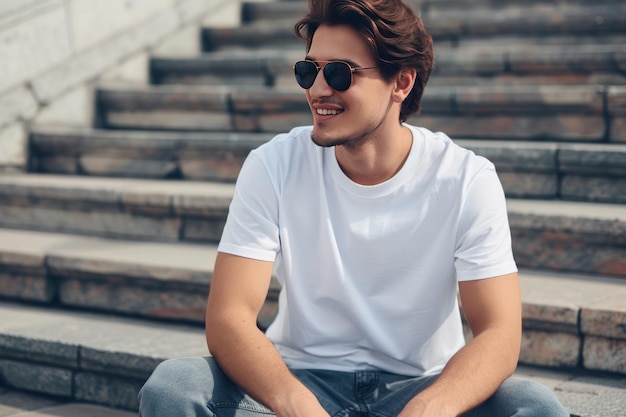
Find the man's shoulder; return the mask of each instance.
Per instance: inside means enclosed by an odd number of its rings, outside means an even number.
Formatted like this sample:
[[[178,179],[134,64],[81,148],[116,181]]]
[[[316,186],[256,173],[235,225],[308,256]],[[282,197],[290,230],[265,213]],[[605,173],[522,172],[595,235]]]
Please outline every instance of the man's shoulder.
[[[443,132],[439,131],[435,132],[423,127],[411,126],[407,126],[413,130],[414,137],[420,137],[423,144],[422,153],[423,157],[422,161],[429,161],[440,169],[447,167],[453,171],[456,175],[463,173],[472,175],[485,169],[493,169],[493,164],[488,159],[463,146],[456,142]]]

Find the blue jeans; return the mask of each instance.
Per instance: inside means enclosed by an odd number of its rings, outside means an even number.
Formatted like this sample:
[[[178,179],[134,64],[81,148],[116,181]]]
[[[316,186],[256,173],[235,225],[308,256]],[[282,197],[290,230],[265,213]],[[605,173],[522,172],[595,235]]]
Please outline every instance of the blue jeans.
[[[257,417],[273,415],[272,411],[248,396],[223,373],[212,357],[197,357],[168,360],[158,366],[139,393],[140,417]],[[315,394],[321,404],[332,417],[396,417],[408,401],[434,381],[437,376],[411,377],[371,371],[344,372],[313,370],[292,370],[293,374]],[[569,413],[564,409],[550,389],[533,381],[513,377],[506,380],[490,399],[477,408],[463,415],[467,417],[499,417],[506,416],[525,417],[569,417]]]

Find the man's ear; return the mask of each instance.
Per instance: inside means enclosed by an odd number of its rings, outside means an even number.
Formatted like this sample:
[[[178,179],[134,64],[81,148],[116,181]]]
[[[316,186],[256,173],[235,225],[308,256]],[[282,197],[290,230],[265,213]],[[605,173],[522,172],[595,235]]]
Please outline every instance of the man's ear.
[[[396,77],[395,86],[394,90],[392,94],[392,99],[398,103],[402,103],[405,99],[410,93],[412,89],[416,79],[416,69],[406,69],[400,71]]]

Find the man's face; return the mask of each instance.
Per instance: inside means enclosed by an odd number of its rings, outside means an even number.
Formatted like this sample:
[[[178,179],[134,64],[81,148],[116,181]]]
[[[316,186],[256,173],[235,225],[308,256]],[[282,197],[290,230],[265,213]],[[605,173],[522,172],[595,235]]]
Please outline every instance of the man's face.
[[[352,83],[346,91],[337,91],[329,86],[321,70],[319,72],[312,86],[306,90],[306,97],[314,118],[313,141],[320,146],[357,145],[384,135],[387,127],[392,123],[398,124],[398,115],[389,112],[392,104],[391,96],[394,82],[384,82],[378,68],[352,72]],[[323,68],[327,61],[344,61],[354,68],[369,67],[376,67],[376,62],[364,38],[356,31],[347,25],[333,26],[322,25],[316,30],[306,59],[317,63]]]

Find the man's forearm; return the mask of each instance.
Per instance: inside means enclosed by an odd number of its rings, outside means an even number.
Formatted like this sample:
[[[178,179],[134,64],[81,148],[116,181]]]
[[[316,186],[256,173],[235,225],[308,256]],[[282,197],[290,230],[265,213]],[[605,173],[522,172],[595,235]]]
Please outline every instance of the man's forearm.
[[[327,416],[315,396],[291,373],[276,349],[266,336],[253,325],[238,322],[231,319],[220,324],[213,325],[208,334],[220,334],[219,338],[208,340],[211,353],[219,364],[223,371],[249,395],[268,407],[280,417],[305,416]]]
[[[437,416],[444,417],[451,417],[460,415],[479,405],[490,397],[497,389],[502,382],[514,372],[519,354],[519,339],[507,329],[490,329],[479,335],[453,356],[445,367],[441,374],[433,384],[415,397],[407,406],[399,417]]]
[[[280,417],[309,416],[327,416],[314,395],[298,380],[293,376],[278,352],[269,340],[256,326],[256,318],[265,300],[269,286],[273,267],[273,262],[261,261],[220,252],[216,260],[206,312],[206,327],[207,343],[210,351],[224,372],[249,395],[272,410]]]

